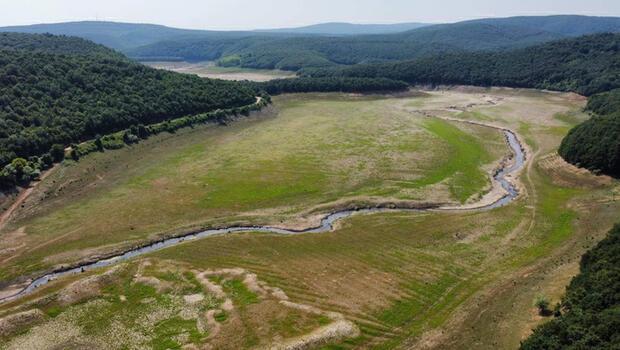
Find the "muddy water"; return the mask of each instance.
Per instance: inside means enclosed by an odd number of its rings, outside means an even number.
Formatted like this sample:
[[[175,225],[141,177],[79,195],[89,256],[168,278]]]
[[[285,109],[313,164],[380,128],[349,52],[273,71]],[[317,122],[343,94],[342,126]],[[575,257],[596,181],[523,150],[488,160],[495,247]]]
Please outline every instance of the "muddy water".
[[[116,256],[87,263],[76,267],[60,270],[47,274],[32,281],[27,287],[13,295],[0,299],[0,302],[5,302],[19,298],[30,293],[53,280],[66,276],[80,273],[102,267],[107,267],[132,258],[179,244],[212,236],[234,233],[249,232],[260,232],[284,235],[291,235],[329,232],[333,230],[333,226],[335,222],[356,214],[398,211],[454,211],[460,209],[444,209],[438,208],[428,209],[397,208],[366,208],[334,212],[327,215],[322,219],[320,225],[302,230],[289,230],[275,227],[263,226],[244,226],[213,229],[190,234],[180,237],[167,239],[130,250]],[[525,163],[525,153],[515,133],[506,129],[502,129],[513,154],[513,159],[509,166],[504,166],[495,173],[494,179],[500,183],[506,193],[503,197],[491,204],[480,206],[469,210],[489,210],[503,206],[514,200],[519,194],[518,189],[508,180],[508,176],[516,173],[522,169]]]

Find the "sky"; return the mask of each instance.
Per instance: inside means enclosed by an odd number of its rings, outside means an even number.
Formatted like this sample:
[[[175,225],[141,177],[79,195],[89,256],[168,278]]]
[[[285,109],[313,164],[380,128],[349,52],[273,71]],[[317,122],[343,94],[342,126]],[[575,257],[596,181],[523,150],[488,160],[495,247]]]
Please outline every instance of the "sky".
[[[359,23],[390,23],[409,22],[442,23],[486,17],[502,17],[522,15],[578,14],[608,16],[620,16],[620,0],[413,0],[207,0],[0,0],[0,26],[48,23],[82,20],[102,20],[138,23],[151,23],[183,28],[224,30],[278,28],[299,26],[332,21]]]

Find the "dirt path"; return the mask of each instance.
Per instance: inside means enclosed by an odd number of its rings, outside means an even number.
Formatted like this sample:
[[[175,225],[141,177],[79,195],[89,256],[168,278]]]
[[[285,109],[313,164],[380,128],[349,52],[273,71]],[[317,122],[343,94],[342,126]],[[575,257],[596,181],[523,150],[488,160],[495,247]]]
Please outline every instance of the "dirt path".
[[[58,168],[58,164],[55,164],[54,166],[46,171],[44,171],[39,180],[33,183],[26,189],[22,191],[15,200],[13,204],[0,216],[0,230],[2,230],[12,215],[29,197],[37,186],[56,169]]]

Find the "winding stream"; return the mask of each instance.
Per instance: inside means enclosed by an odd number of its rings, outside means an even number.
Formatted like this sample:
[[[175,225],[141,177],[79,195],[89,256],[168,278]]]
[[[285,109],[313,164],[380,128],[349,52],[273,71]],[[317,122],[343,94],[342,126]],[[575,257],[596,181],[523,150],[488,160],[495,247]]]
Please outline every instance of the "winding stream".
[[[339,211],[330,213],[323,218],[319,226],[300,230],[290,230],[281,228],[265,226],[241,226],[207,230],[167,239],[135,248],[109,258],[104,258],[73,267],[58,270],[42,276],[34,280],[26,287],[13,295],[0,299],[0,302],[6,302],[17,299],[30,293],[53,280],[66,276],[77,274],[98,268],[110,266],[129,259],[186,242],[217,235],[245,232],[260,232],[284,235],[290,235],[316,233],[323,233],[332,231],[335,222],[356,214],[399,211],[424,211],[447,212],[459,210],[489,210],[504,206],[518,197],[519,192],[515,185],[508,179],[508,175],[515,174],[522,169],[525,163],[525,152],[517,136],[513,131],[483,124],[473,123],[478,125],[495,128],[504,132],[506,140],[512,151],[513,155],[511,165],[505,165],[496,172],[493,177],[507,193],[493,203],[473,207],[461,208],[450,208],[414,209],[402,207],[388,208],[365,208]]]

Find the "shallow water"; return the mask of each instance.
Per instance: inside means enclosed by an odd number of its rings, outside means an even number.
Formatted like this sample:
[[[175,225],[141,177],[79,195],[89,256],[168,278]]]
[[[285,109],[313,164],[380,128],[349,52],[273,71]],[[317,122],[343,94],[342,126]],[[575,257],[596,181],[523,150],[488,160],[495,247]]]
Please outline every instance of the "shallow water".
[[[1,303],[17,299],[32,292],[39,287],[45,285],[51,281],[65,276],[78,274],[101,267],[106,267],[142,255],[186,242],[217,235],[245,232],[260,232],[287,235],[318,233],[323,233],[332,231],[335,222],[356,214],[401,211],[453,211],[459,209],[421,209],[397,208],[365,208],[333,212],[324,217],[319,226],[301,230],[289,230],[275,227],[263,226],[242,226],[208,230],[190,234],[180,237],[167,239],[130,250],[116,256],[86,263],[77,267],[60,270],[50,273],[36,279],[21,291],[13,295],[0,299]],[[518,189],[507,180],[505,176],[518,172],[525,165],[525,153],[516,135],[511,130],[503,129],[507,142],[512,150],[514,159],[510,166],[500,169],[494,176],[508,194],[491,204],[467,210],[489,210],[503,206],[514,200],[519,194]]]

